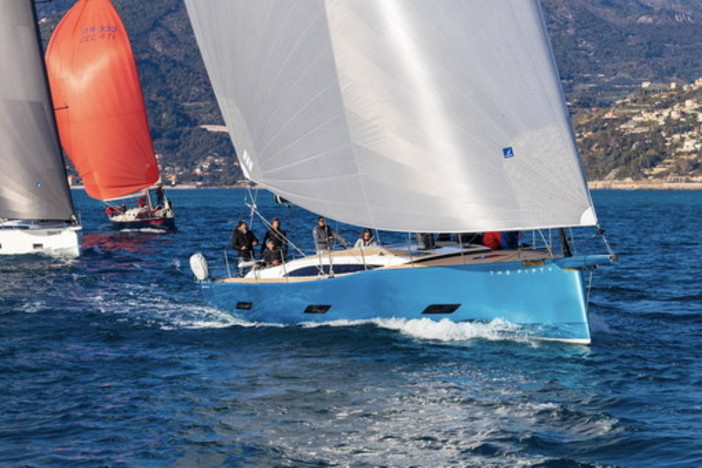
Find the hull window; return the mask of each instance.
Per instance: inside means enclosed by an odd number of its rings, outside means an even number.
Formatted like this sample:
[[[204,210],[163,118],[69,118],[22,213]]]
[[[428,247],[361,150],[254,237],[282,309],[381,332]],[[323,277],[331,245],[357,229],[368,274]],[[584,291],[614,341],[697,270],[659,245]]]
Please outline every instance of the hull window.
[[[435,304],[427,307],[421,314],[451,314],[461,306],[461,304]]]
[[[249,310],[252,308],[253,304],[254,303],[248,302],[237,302],[236,307],[236,309],[241,310]]]
[[[304,312],[306,314],[325,314],[331,307],[331,305],[308,305]]]

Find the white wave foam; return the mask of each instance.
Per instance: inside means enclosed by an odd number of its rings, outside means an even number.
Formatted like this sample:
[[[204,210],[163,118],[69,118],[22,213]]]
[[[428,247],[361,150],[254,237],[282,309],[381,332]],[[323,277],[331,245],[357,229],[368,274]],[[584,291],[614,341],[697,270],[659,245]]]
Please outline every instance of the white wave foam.
[[[31,314],[35,314],[40,312],[44,310],[48,307],[46,302],[41,300],[36,300],[28,302],[21,305],[19,309],[22,313]]]
[[[231,314],[212,307],[188,305],[174,310],[172,306],[170,308],[166,306],[160,313],[157,311],[152,311],[164,324],[160,325],[162,330],[192,329],[211,329],[226,328],[236,326],[248,328],[265,327],[284,327],[285,325],[273,323],[266,323],[249,321]]]
[[[306,322],[301,325],[308,328],[324,326],[341,327],[359,325],[371,323],[381,328],[393,330],[414,338],[450,342],[466,341],[478,339],[495,340],[515,339],[521,341],[527,339],[519,333],[522,327],[500,319],[489,322],[455,322],[447,318],[437,321],[428,318],[414,319],[392,318],[390,319],[374,319],[353,321],[349,320],[342,320],[318,323],[314,322]]]
[[[437,321],[426,318],[420,319],[377,319],[372,321],[381,327],[396,330],[403,334],[417,338],[450,342],[472,340],[477,339],[500,340],[517,337],[520,327],[514,324],[498,319],[486,323],[478,322],[455,322],[447,318]]]
[[[183,329],[213,329],[226,328],[236,326],[250,327],[256,324],[243,320],[234,316],[215,309],[204,307],[188,307],[186,310],[181,309],[164,314],[159,317],[164,323],[160,327],[163,331]]]
[[[174,302],[171,297],[160,292],[154,293],[150,284],[135,285],[127,289],[111,288],[105,288],[100,293],[72,298],[71,307],[77,310],[93,310],[102,313],[125,317],[132,321],[144,322],[166,330],[206,328],[224,328],[234,326],[253,326],[254,324],[217,309],[197,304]]]
[[[150,228],[123,228],[119,230],[122,232],[133,233],[159,234],[164,233],[164,229]]]

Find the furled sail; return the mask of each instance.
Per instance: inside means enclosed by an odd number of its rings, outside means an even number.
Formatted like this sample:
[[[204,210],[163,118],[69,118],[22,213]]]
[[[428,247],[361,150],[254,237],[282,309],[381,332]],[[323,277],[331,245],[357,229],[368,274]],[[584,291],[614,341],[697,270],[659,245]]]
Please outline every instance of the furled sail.
[[[135,61],[127,33],[122,22],[110,0],[79,0],[64,16],[53,33],[46,54],[49,76],[61,141],[64,149],[82,177],[87,193],[94,198],[104,200],[122,197],[154,185],[160,176],[155,156]]]
[[[66,177],[64,163],[59,146],[39,40],[32,0],[0,0],[0,56],[3,62],[0,72],[0,184],[0,218],[36,220],[68,220],[73,217],[74,211]]]
[[[352,224],[401,231],[434,232],[463,232],[591,225],[597,222],[580,163],[568,113],[538,0],[273,0],[186,0],[186,5],[212,84],[246,176],[277,194],[312,211]]]

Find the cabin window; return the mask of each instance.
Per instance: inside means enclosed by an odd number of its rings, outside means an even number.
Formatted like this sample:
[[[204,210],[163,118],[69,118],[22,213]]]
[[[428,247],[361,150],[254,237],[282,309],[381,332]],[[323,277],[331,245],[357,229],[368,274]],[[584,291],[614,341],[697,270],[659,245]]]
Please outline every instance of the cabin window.
[[[313,266],[307,266],[288,272],[287,276],[290,277],[317,276],[321,272],[324,274],[330,274],[330,269],[329,265],[315,265]],[[379,268],[384,265],[343,264],[333,264],[333,270],[334,274],[340,274],[351,273]]]
[[[33,249],[37,250],[42,249],[43,249],[43,244],[33,244]]]

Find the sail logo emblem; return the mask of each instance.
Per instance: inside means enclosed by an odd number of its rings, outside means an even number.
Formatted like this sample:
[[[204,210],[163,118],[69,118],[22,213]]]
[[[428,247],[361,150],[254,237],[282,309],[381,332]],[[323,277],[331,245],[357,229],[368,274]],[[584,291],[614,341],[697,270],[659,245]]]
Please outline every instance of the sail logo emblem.
[[[503,158],[506,159],[513,158],[515,155],[514,151],[512,147],[506,147],[502,149]]]
[[[80,40],[81,43],[101,39],[116,39],[116,34],[119,30],[118,26],[100,25],[102,26],[95,26],[87,27],[82,30],[82,36]]]
[[[244,175],[248,177],[253,167],[253,161],[250,156],[246,150],[244,150],[243,156],[242,158],[244,163],[244,167],[242,168],[244,171]]]

